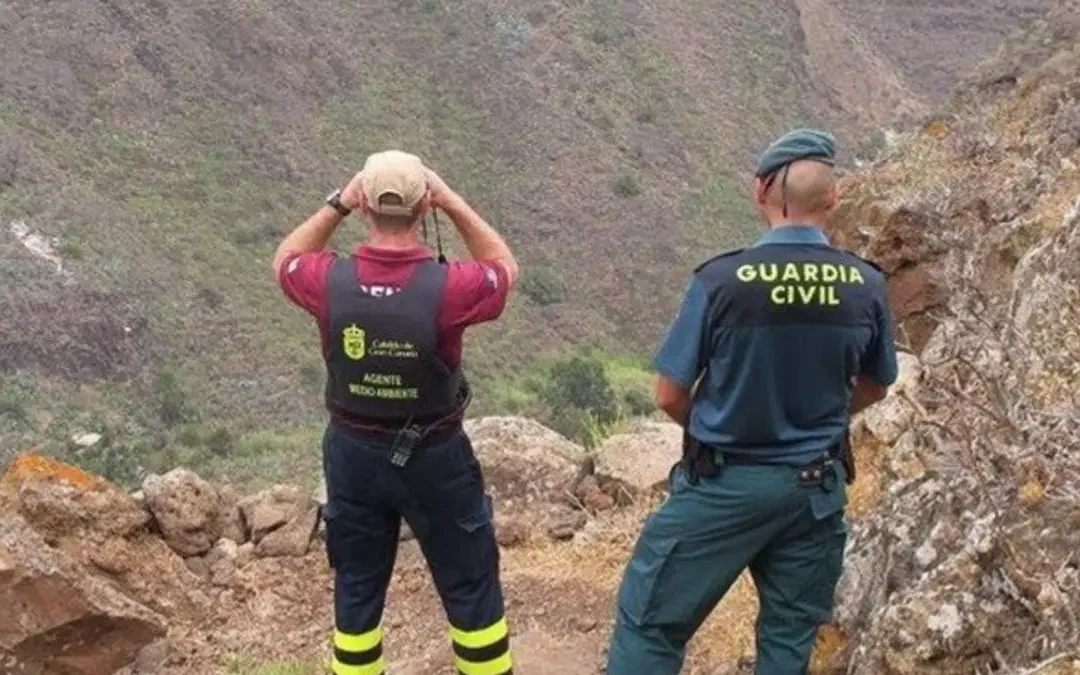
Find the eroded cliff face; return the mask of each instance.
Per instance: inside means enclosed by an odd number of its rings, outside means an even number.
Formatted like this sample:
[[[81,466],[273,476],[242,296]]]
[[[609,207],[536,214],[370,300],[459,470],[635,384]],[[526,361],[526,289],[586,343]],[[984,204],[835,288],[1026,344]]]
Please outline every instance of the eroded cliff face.
[[[893,146],[875,168],[846,182],[845,200],[832,225],[834,240],[877,261],[887,273],[899,344],[908,352],[905,385],[856,423],[859,447],[878,451],[883,499],[875,515],[857,524],[836,620],[821,656],[825,667],[861,673],[1073,672],[1080,668],[1080,560],[1080,318],[1080,2],[1068,1],[1028,33],[1011,41],[942,112]]]

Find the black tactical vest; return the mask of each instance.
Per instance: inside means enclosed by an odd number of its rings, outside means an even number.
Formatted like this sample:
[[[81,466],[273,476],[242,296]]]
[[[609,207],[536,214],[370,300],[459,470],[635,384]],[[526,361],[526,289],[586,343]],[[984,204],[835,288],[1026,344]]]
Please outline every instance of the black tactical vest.
[[[396,294],[376,298],[362,290],[357,273],[358,260],[342,257],[330,268],[328,288],[328,327],[326,404],[331,413],[359,423],[399,427],[407,423],[430,424],[458,410],[462,380],[459,368],[450,369],[438,354],[438,320],[448,269],[432,260],[416,266],[412,280]]]

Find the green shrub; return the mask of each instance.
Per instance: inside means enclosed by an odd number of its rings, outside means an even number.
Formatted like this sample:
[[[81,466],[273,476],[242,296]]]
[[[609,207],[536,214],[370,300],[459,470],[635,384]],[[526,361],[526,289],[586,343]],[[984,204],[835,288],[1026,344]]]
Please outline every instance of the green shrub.
[[[640,123],[647,124],[655,122],[657,118],[656,111],[651,107],[645,107],[638,111],[635,119]]]
[[[521,278],[520,287],[522,292],[534,302],[543,307],[561,302],[566,299],[568,290],[566,283],[557,269],[547,266],[542,266],[527,269]]]
[[[615,180],[613,184],[613,190],[615,194],[621,197],[628,198],[640,195],[642,191],[641,187],[635,175],[629,171],[623,171]]]
[[[550,383],[545,394],[546,401],[553,409],[571,407],[594,416],[601,422],[611,422],[617,415],[617,405],[614,392],[605,371],[604,365],[598,358],[581,355],[576,355],[567,360],[556,362],[550,369]]]
[[[63,241],[59,246],[57,251],[61,258],[68,261],[82,261],[85,257],[85,251],[76,243],[68,241]]]
[[[307,386],[313,389],[319,388],[323,384],[324,367],[321,362],[310,361],[301,365],[299,369],[299,374],[302,382]]]
[[[72,451],[67,459],[90,472],[103,477],[116,484],[128,489],[137,489],[146,471],[155,471],[161,468],[152,463],[157,451],[153,444],[145,440],[139,440],[128,442],[117,442],[107,435],[101,441],[89,448]]]
[[[175,432],[175,442],[188,447],[196,447],[202,443],[201,439],[200,432],[197,426],[193,425],[186,425]]]
[[[218,457],[225,457],[233,450],[236,440],[234,435],[227,427],[217,427],[206,439],[205,444],[208,450]]]
[[[576,355],[553,363],[548,370],[546,381],[539,385],[539,395],[548,412],[542,422],[569,438],[585,444],[590,437],[590,431],[598,424],[606,424],[616,420],[618,413],[617,398],[606,374],[603,362],[593,355]]]
[[[29,426],[30,422],[30,416],[26,407],[20,402],[8,397],[0,397],[0,422],[3,422],[0,428],[10,425],[16,427]]]
[[[172,428],[191,419],[191,411],[188,405],[186,396],[181,387],[175,374],[169,371],[164,371],[158,375],[154,386],[157,403],[159,420],[168,428]]]
[[[622,402],[627,413],[631,416],[638,417],[647,416],[651,414],[655,411],[655,405],[652,397],[648,392],[635,389],[623,393],[622,398]]]

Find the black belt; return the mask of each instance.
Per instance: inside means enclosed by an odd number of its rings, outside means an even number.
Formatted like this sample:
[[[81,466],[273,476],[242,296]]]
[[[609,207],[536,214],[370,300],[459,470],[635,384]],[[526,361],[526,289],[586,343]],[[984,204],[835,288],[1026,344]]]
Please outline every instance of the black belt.
[[[332,419],[334,423],[345,429],[350,433],[363,438],[379,442],[393,442],[405,428],[361,423],[335,416]],[[462,420],[446,423],[437,423],[429,427],[421,427],[423,434],[422,443],[417,447],[426,447],[440,444],[453,438],[462,430]]]
[[[711,453],[717,465],[739,465],[743,466],[756,465],[781,466],[785,464],[771,461],[759,454],[751,453],[737,453],[724,450],[720,447],[703,444],[703,447]],[[807,463],[794,465],[787,465],[793,468],[807,468],[840,458],[840,447],[836,446],[823,453],[819,457]]]
[[[679,462],[674,465],[669,476],[669,483],[676,468],[682,467],[690,483],[696,483],[699,478],[716,476],[725,465],[786,466],[782,463],[772,462],[758,453],[746,453],[732,452],[718,446],[701,443],[684,429],[683,440],[683,455]],[[805,483],[817,482],[822,484],[830,476],[835,475],[834,463],[839,462],[845,466],[848,484],[854,480],[854,464],[848,436],[846,432],[840,440],[809,463],[798,465],[786,465],[798,471],[799,480]]]

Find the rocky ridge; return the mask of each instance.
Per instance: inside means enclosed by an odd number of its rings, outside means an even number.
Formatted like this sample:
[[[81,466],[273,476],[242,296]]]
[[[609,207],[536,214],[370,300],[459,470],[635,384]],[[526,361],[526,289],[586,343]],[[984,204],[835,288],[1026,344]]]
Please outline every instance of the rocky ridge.
[[[228,486],[215,487],[185,468],[147,477],[135,495],[76,468],[32,452],[18,457],[0,482],[0,600],[17,611],[0,616],[0,646],[5,673],[103,675],[125,668],[131,673],[218,672],[228,653],[249,651],[268,636],[252,636],[243,616],[290,617],[288,646],[323,657],[330,600],[325,592],[330,582],[318,523],[325,492],[310,495],[291,485],[278,485],[239,499]],[[512,550],[539,539],[571,545],[594,517],[631,504],[643,491],[596,472],[581,448],[533,422],[515,418],[487,418],[467,423],[498,514],[496,533],[503,550]],[[421,557],[414,545],[401,553],[414,564],[400,565],[398,581],[406,595],[419,591]],[[433,657],[422,652],[433,640],[409,640],[411,651],[422,650],[411,668],[418,673],[431,671]],[[580,593],[566,592],[566,597],[578,603]]]
[[[855,528],[834,624],[824,635],[823,663],[858,674],[969,673],[1080,673],[1080,568],[1075,554],[1080,548],[1080,462],[1074,449],[1080,444],[1080,295],[1080,10],[1080,3],[1070,0],[1030,31],[1012,40],[942,112],[898,142],[872,170],[851,179],[833,226],[833,239],[876,260],[887,273],[899,340],[907,351],[903,379],[890,399],[866,413],[854,429],[860,448],[880,456],[882,500]]]

